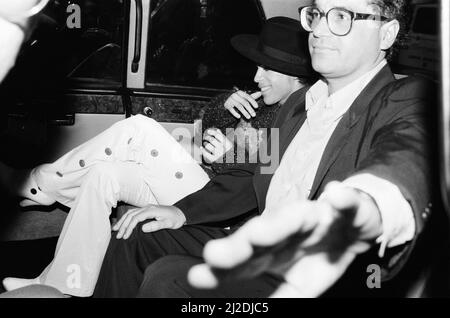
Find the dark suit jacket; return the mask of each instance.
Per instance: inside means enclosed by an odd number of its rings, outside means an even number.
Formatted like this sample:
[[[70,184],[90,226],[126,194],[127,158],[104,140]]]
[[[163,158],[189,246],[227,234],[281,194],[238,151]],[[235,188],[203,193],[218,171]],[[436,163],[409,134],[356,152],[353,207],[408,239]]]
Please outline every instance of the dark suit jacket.
[[[412,77],[396,80],[387,65],[375,77],[360,94],[338,124],[325,149],[313,184],[309,199],[317,199],[327,183],[333,180],[341,181],[353,175],[366,172],[385,179],[398,186],[403,195],[412,207],[415,217],[417,234],[421,232],[430,213],[431,177],[429,161],[429,143],[427,132],[427,108],[436,106],[431,103],[435,94],[429,84],[424,80]],[[266,195],[273,174],[261,174],[261,165],[240,170],[230,170],[213,178],[203,189],[179,201],[175,205],[185,213],[188,224],[195,224],[222,221],[247,213],[255,209],[260,213],[264,210]],[[293,94],[281,108],[272,126],[280,129],[280,156],[282,156],[306,118],[305,105],[305,88]],[[390,257],[386,262],[388,269],[393,269],[400,259],[406,258],[414,241]],[[395,272],[387,269],[384,274]]]

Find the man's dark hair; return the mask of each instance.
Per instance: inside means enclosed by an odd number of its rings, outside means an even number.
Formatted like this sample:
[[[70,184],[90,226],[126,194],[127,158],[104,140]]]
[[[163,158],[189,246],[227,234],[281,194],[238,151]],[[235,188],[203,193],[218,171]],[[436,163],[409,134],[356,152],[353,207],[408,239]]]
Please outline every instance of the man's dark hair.
[[[396,52],[399,46],[406,42],[407,34],[407,29],[409,22],[410,15],[409,6],[410,1],[406,0],[368,0],[369,5],[372,5],[377,12],[381,15],[386,17],[391,20],[395,19],[399,21],[400,27],[399,33],[396,40],[395,44],[386,52],[387,56],[386,57],[389,61]]]

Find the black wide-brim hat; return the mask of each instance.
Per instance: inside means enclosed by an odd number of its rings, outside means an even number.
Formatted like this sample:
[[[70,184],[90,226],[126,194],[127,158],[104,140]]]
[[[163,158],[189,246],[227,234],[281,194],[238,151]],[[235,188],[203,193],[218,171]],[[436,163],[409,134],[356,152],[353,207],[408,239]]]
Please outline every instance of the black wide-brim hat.
[[[274,17],[267,20],[263,26],[260,35],[252,34],[242,34],[235,36],[231,39],[231,45],[241,54],[257,64],[284,74],[301,77],[309,77],[313,75],[308,47],[308,33],[303,30],[299,21],[286,17]]]

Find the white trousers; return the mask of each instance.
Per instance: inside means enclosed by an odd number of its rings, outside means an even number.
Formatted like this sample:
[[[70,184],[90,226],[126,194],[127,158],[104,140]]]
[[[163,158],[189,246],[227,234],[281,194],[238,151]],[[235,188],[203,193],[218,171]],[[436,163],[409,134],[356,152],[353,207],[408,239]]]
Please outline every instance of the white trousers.
[[[53,163],[40,166],[34,169],[32,174],[40,190],[57,201],[71,208],[58,241],[53,261],[48,266],[39,277],[41,283],[54,287],[66,294],[83,297],[92,295],[103,259],[110,239],[111,231],[109,217],[112,208],[120,201],[139,207],[151,204],[171,205],[186,196],[200,189],[209,181],[209,177],[192,157],[163,127],[154,120],[141,115],[137,115],[118,122],[97,136],[74,149]]]

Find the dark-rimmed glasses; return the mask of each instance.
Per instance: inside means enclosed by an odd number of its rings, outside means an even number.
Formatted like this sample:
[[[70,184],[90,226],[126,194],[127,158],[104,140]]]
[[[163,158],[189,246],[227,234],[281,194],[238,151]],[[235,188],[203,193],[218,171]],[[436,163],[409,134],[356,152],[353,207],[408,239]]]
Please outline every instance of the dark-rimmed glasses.
[[[379,15],[353,12],[344,8],[332,8],[326,13],[313,6],[308,6],[306,7],[299,8],[300,20],[303,27],[306,31],[311,32],[316,28],[322,18],[325,17],[327,22],[328,27],[331,33],[338,36],[344,36],[351,32],[353,21],[358,20],[385,21],[389,18]]]

